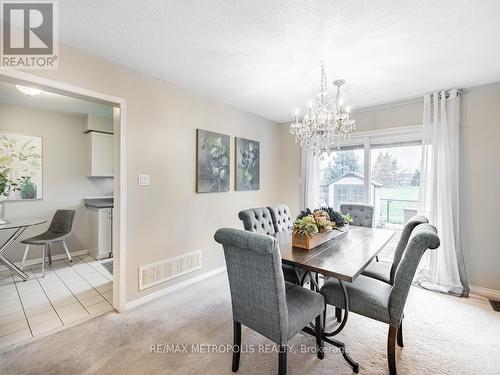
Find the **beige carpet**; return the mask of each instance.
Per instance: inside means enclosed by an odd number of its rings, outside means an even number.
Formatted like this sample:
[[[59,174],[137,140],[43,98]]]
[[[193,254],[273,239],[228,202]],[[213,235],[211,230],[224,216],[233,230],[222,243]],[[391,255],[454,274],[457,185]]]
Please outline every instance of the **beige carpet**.
[[[122,314],[110,313],[79,325],[0,354],[0,374],[156,374],[230,374],[231,354],[169,353],[151,353],[151,345],[229,344],[232,338],[231,310],[226,274],[220,274],[178,293],[172,294]],[[461,299],[412,288],[405,314],[405,348],[398,351],[398,374],[500,374],[500,313],[494,312],[486,299],[478,298]],[[352,314],[346,328],[339,337],[349,345],[353,356],[360,362],[360,374],[386,374],[386,326]],[[295,353],[289,355],[288,374],[352,374],[351,370],[338,353],[329,353],[322,362],[313,354]],[[274,374],[277,370],[277,354],[242,354],[239,374]],[[243,329],[243,344],[254,345],[271,343],[248,329]],[[314,349],[314,338],[300,333],[290,342],[298,352],[301,344]]]

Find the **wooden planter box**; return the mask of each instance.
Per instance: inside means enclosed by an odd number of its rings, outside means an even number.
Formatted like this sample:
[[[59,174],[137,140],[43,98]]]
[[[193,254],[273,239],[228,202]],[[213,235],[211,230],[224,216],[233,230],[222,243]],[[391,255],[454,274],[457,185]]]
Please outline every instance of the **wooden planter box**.
[[[311,238],[307,236],[293,233],[292,236],[292,246],[304,249],[309,250],[322,244],[326,242],[334,239],[339,240],[346,236],[348,231],[348,226],[344,226],[341,230],[333,230],[329,232],[319,233],[315,237]]]

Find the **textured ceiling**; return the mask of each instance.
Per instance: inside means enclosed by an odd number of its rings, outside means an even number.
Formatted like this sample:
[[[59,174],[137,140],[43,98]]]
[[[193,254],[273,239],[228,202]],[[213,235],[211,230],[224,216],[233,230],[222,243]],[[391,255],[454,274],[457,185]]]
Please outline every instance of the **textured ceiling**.
[[[500,80],[500,0],[351,0],[347,1],[245,0],[178,0],[174,1],[116,0],[60,0],[60,38],[62,42],[125,65],[185,88],[279,122],[290,121],[294,108],[304,108],[319,86],[319,62],[324,59],[329,82],[337,78],[346,78],[345,101],[354,108],[414,97],[433,90],[454,87],[468,87]]]

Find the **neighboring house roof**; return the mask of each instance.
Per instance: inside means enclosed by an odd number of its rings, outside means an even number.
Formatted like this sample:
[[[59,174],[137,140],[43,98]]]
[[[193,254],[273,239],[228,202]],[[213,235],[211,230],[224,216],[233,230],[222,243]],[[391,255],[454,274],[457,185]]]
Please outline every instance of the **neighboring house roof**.
[[[343,179],[347,177],[352,177],[360,179],[360,180],[364,180],[364,176],[356,172],[348,172],[343,175],[332,181],[327,185],[330,185],[336,183]],[[371,182],[373,186],[382,187],[383,185],[379,183],[372,180]]]

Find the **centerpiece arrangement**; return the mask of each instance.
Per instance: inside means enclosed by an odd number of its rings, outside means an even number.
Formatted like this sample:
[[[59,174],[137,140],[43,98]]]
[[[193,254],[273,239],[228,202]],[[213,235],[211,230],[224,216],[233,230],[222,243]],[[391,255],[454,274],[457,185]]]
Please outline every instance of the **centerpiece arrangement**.
[[[297,217],[293,225],[292,246],[306,249],[311,249],[321,244],[334,238],[340,238],[348,233],[344,229],[352,220],[349,215],[344,215],[330,207],[322,207],[313,211],[308,208],[302,211]]]

